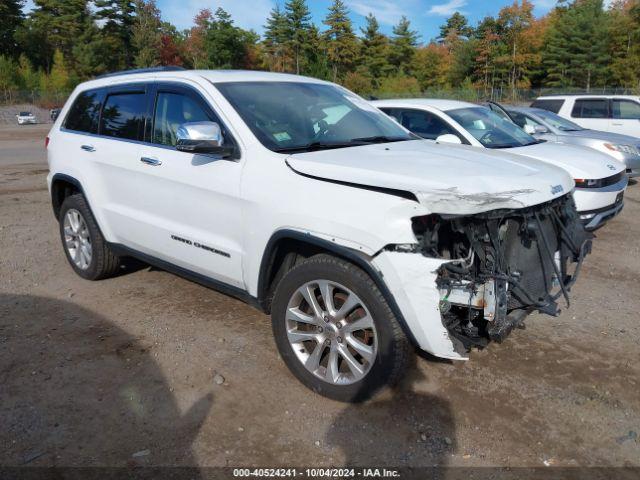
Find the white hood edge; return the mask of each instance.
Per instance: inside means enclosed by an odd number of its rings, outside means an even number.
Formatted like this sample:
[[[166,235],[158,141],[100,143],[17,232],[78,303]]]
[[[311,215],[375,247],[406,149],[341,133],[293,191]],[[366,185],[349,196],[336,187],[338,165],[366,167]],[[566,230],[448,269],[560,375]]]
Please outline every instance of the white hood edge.
[[[487,151],[468,146],[439,145],[429,142],[416,140],[404,142],[380,144],[289,155],[287,159],[288,166],[297,173],[307,176],[369,187],[404,191],[412,193],[425,208],[434,213],[449,214],[474,214],[499,209],[519,209],[547,202],[572,191],[575,183],[565,171],[552,165],[503,152]]]
[[[537,144],[509,149],[513,153],[548,163],[563,168],[575,179],[597,179],[606,178],[624,171],[626,166],[609,155],[584,146],[575,145],[552,142],[546,142]]]

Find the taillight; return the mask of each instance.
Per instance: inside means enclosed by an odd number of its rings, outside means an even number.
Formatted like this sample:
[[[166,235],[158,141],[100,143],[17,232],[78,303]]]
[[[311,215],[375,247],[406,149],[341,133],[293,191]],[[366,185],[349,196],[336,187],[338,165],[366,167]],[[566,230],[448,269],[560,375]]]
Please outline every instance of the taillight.
[[[46,136],[45,141],[45,150],[48,147],[50,140],[49,136]]]

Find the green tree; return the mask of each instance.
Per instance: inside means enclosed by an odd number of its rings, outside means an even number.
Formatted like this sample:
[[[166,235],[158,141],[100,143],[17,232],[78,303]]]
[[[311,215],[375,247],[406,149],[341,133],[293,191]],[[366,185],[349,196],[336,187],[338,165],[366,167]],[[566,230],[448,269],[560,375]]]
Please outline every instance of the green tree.
[[[388,74],[390,70],[390,65],[388,61],[389,53],[389,40],[385,35],[380,32],[379,24],[375,16],[369,14],[366,18],[366,26],[361,31],[363,35],[362,40],[362,64],[376,87],[380,79]]]
[[[38,71],[34,70],[33,66],[30,61],[25,54],[21,54],[19,58],[18,65],[18,74],[20,80],[21,88],[31,91],[37,90],[39,87],[39,76]]]
[[[132,44],[135,50],[134,65],[140,68],[156,66],[160,64],[161,32],[161,25],[160,12],[156,5],[155,0],[136,0],[136,19],[133,25],[132,32]]]
[[[465,16],[458,12],[454,12],[451,17],[446,20],[445,24],[440,27],[440,38],[445,39],[451,35],[462,36],[469,38],[474,35],[474,29],[468,25],[468,21]]]
[[[264,27],[264,43],[267,55],[270,59],[270,70],[282,72],[286,71],[286,64],[288,29],[287,18],[280,8],[278,3],[271,11]]]
[[[317,78],[328,80],[332,78],[332,70],[328,60],[326,43],[323,36],[315,25],[312,24],[309,32],[309,47],[306,54],[307,64],[305,68],[305,74]]]
[[[4,95],[5,102],[11,102],[12,98],[12,92],[17,89],[19,85],[18,68],[16,62],[11,58],[4,55],[0,55],[0,89]]]
[[[310,23],[310,13],[305,0],[289,0],[285,5],[285,9],[284,13],[286,21],[287,43],[292,52],[296,74],[300,74],[301,68],[301,60],[305,50],[308,46]]]
[[[18,52],[16,40],[14,37],[15,30],[22,24],[24,18],[22,11],[24,4],[24,0],[3,0],[0,3],[0,55],[4,55],[16,57]]]
[[[133,28],[135,21],[136,4],[131,0],[94,0],[95,12],[95,17],[102,26],[100,30],[100,42],[108,43],[111,52],[109,64],[113,70],[127,68],[133,64],[133,49],[132,44]]]
[[[209,22],[205,37],[205,49],[208,55],[208,68],[242,68],[245,64],[245,57],[247,56],[249,47],[257,42],[258,36],[253,32],[244,30],[235,26],[232,18],[224,9],[218,8],[215,13],[212,21]]]
[[[615,84],[626,87],[636,88],[640,93],[640,0],[618,0],[611,5],[608,35],[610,42],[610,49],[612,60],[610,67],[612,78]]]
[[[415,53],[418,42],[419,34],[411,29],[410,21],[403,15],[398,24],[393,27],[393,36],[391,40],[391,46],[389,58],[390,63],[395,67],[397,73],[401,75],[410,74],[412,60]]]
[[[73,54],[74,46],[79,42],[88,26],[92,24],[92,17],[88,5],[88,0],[34,0],[35,7],[30,16],[30,26],[41,38],[44,44],[40,43],[39,48],[44,48],[52,54],[56,49],[60,50],[71,66],[75,68],[75,60]],[[48,57],[45,66],[48,71],[53,57]]]
[[[608,17],[603,8],[603,0],[577,0],[571,3],[557,7],[547,32],[546,44],[543,53],[543,63],[548,73],[547,80],[547,85],[564,87],[571,86],[580,86],[588,90],[594,85],[605,85],[608,74],[608,66],[610,58],[608,50]]]
[[[333,82],[337,81],[338,77],[342,75],[355,64],[358,54],[358,40],[354,33],[352,23],[349,17],[349,12],[343,0],[334,0],[326,17],[323,22],[328,28],[324,33],[327,51],[327,58],[332,70]]]
[[[66,65],[64,55],[61,50],[56,50],[53,59],[53,65],[49,76],[51,88],[56,92],[64,92],[70,88],[70,73]]]

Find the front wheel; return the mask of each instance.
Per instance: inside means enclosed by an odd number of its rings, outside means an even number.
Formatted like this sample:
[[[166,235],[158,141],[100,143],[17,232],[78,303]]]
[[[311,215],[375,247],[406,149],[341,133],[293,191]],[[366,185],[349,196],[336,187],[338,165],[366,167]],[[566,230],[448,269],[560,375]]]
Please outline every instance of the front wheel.
[[[392,311],[374,282],[363,270],[344,260],[328,255],[317,255],[304,261],[285,274],[276,290],[272,307],[272,323],[275,339],[281,355],[290,370],[303,384],[320,394],[339,401],[361,401],[367,399],[383,386],[397,382],[405,371],[409,356],[409,343]]]

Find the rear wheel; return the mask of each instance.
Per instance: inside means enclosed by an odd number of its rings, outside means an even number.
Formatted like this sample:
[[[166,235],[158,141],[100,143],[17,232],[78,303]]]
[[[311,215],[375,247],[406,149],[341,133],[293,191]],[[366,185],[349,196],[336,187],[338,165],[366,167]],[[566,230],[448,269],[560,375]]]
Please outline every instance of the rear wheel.
[[[342,401],[361,401],[371,396],[384,385],[397,382],[404,372],[409,356],[409,342],[383,296],[371,278],[357,266],[338,258],[327,255],[318,255],[306,260],[285,274],[277,287],[272,307],[272,322],[275,339],[282,357],[293,374],[308,387],[325,396]]]
[[[59,220],[61,238],[67,259],[74,270],[78,275],[86,279],[95,280],[106,278],[112,275],[119,269],[121,259],[113,253],[102,235],[83,195],[75,193],[64,200],[61,207]]]

